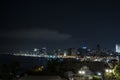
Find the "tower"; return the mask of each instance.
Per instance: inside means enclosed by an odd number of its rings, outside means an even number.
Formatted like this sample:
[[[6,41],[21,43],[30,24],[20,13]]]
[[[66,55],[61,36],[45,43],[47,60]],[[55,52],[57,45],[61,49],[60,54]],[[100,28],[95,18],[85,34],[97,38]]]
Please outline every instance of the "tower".
[[[41,50],[41,52],[43,55],[47,55],[47,48],[45,47],[44,46]]]
[[[36,55],[40,55],[39,49],[35,48],[34,49],[33,53]]]
[[[119,53],[120,53],[120,44],[116,44],[116,52]]]

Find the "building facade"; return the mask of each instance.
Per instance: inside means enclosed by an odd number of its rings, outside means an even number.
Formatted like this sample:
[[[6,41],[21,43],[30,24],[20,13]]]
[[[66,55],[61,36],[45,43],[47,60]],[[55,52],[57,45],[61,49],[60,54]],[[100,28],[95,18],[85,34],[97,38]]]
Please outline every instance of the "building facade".
[[[116,44],[116,52],[119,53],[120,53],[120,44]]]

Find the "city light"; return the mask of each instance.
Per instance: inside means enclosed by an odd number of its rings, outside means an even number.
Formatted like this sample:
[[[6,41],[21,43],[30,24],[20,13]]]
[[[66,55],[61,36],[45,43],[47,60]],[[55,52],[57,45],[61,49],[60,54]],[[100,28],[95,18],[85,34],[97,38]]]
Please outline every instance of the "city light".
[[[105,72],[108,73],[112,73],[114,71],[111,69],[106,69]]]
[[[77,72],[80,74],[83,75],[85,74],[85,71],[81,70]]]
[[[120,53],[120,44],[116,44],[116,52]]]
[[[38,49],[36,48],[34,48],[35,53]]]
[[[100,76],[103,74],[99,72],[98,71],[97,75]]]
[[[1,9],[1,15],[0,38],[0,80],[120,80],[120,22],[120,10],[119,12],[120,7],[119,0],[117,1],[111,0],[107,1],[103,1],[95,0],[97,1],[85,0],[79,0],[75,1],[75,0],[64,1],[58,0],[54,1],[48,0],[47,1],[43,0],[17,0],[11,1],[13,0],[6,1],[2,0]]]

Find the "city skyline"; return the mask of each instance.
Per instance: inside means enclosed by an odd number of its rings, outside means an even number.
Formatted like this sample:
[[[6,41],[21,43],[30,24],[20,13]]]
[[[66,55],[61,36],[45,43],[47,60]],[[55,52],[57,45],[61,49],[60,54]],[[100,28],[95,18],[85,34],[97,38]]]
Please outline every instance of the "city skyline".
[[[100,44],[102,48],[106,48],[114,50],[115,49],[115,45],[120,43],[120,36],[119,38],[120,30],[120,25],[119,21],[120,15],[119,9],[120,7],[118,3],[112,2],[107,2],[97,1],[93,2],[89,1],[77,1],[79,2],[71,1],[67,2],[51,1],[34,1],[30,0],[29,2],[25,1],[11,1],[7,2],[9,3],[3,2],[2,7],[2,23],[0,29],[0,50],[17,49],[29,49],[37,47],[37,48],[44,47],[44,46],[50,48],[71,48],[71,47],[75,48],[79,48],[84,40],[90,48],[96,48],[96,44]]]

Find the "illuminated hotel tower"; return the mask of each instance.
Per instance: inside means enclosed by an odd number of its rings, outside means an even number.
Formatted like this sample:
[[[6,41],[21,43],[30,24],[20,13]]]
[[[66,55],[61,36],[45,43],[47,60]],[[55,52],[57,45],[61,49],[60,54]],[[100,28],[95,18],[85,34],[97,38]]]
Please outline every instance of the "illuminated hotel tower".
[[[116,52],[120,53],[120,44],[116,44]]]

